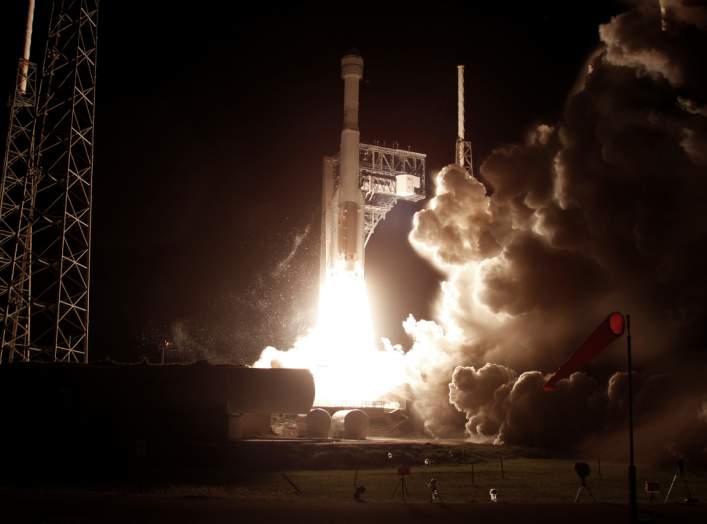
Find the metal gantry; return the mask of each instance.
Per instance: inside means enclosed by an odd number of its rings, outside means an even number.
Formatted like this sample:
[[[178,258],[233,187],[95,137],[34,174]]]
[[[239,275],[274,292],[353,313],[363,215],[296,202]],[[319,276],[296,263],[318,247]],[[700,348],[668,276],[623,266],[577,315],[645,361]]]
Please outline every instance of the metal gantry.
[[[473,168],[472,149],[471,142],[463,139],[457,139],[455,150],[455,163],[466,170],[472,177],[474,174]]]
[[[54,0],[39,89],[34,101],[34,116],[26,166],[11,162],[14,154],[9,144],[3,169],[1,235],[0,240],[2,263],[3,332],[0,362],[40,360],[67,362],[86,362],[88,357],[88,326],[89,304],[92,181],[93,167],[98,0]],[[8,191],[19,174],[25,187],[20,205]],[[18,136],[19,122],[12,118],[8,137]]]
[[[364,196],[364,237],[366,245],[378,224],[396,204],[400,200],[415,202],[425,198],[425,169],[426,155],[421,153],[376,145],[360,144],[359,155],[360,177],[360,186]]]
[[[361,144],[359,146],[359,184],[364,200],[363,211],[364,247],[368,242],[376,227],[386,216],[389,211],[401,200],[416,202],[426,197],[426,177],[425,172],[426,154],[378,145]],[[339,161],[338,157],[325,157],[325,163],[332,170],[335,188],[339,182]],[[325,190],[325,194],[333,193],[333,189]]]
[[[416,202],[425,199],[425,162],[427,155],[393,147],[365,144],[359,144],[359,185],[363,199],[363,230],[364,246],[367,244],[380,221],[384,219],[390,210],[401,200]],[[334,194],[339,183],[339,155],[332,157],[324,157],[325,168],[331,171],[334,184],[333,188],[324,188],[324,195]],[[327,207],[325,202],[321,208]]]
[[[29,360],[30,331],[29,327],[31,274],[29,270],[32,238],[32,201],[34,193],[34,180],[36,112],[36,65],[23,58],[19,63],[17,76],[10,104],[9,121],[0,191],[0,302],[2,309],[3,328],[0,349],[0,363],[16,359]]]

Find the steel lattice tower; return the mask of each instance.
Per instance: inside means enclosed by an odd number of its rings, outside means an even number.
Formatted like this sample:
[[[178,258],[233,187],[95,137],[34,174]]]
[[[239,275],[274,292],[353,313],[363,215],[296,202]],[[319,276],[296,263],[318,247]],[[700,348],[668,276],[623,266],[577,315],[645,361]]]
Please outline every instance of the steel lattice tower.
[[[30,286],[29,258],[31,251],[31,221],[33,186],[33,174],[36,115],[36,66],[23,58],[19,62],[18,73],[10,105],[10,120],[6,144],[0,193],[0,299],[2,306],[3,325],[2,342],[0,349],[0,362],[13,359],[15,355],[24,360],[28,359],[29,336]]]
[[[39,360],[43,361],[86,362],[88,355],[91,208],[94,131],[98,0],[55,0],[52,8],[38,94],[34,99],[33,122],[22,127],[19,118],[22,112],[13,105],[2,181],[0,230],[0,297],[3,301],[3,331],[0,362]],[[9,192],[16,180],[21,180],[23,189],[21,202]],[[18,147],[9,143],[12,139],[28,152],[21,161],[15,160]],[[29,146],[22,140],[29,135]]]

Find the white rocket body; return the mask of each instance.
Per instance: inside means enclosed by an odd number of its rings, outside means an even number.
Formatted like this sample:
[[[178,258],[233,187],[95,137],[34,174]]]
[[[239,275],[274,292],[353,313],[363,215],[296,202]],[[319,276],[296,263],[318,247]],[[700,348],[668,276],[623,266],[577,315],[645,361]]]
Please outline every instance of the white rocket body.
[[[341,64],[344,83],[344,114],[338,163],[338,176],[336,181],[334,174],[335,169],[331,159],[325,159],[324,168],[324,193],[323,205],[324,209],[323,232],[324,243],[323,248],[323,271],[327,273],[333,270],[345,270],[363,276],[364,257],[363,199],[359,179],[359,163],[360,135],[358,123],[359,95],[359,84],[363,74],[363,61],[360,56],[352,54],[343,57]]]
[[[338,231],[335,255],[335,265],[354,272],[363,272],[364,250],[363,227],[363,199],[359,183],[359,155],[360,135],[358,123],[359,103],[359,83],[363,74],[363,59],[357,55],[345,55],[342,60],[342,77],[344,81],[344,118],[341,136],[339,169],[340,185],[338,203]]]

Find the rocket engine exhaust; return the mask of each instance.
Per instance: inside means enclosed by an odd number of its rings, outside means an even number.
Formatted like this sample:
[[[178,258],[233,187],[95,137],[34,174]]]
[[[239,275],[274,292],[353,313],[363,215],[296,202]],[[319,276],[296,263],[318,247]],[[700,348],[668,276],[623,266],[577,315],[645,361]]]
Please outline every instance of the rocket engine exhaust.
[[[323,157],[322,220],[319,310],[316,325],[304,336],[300,337],[289,351],[280,351],[272,347],[265,348],[255,366],[264,367],[280,366],[310,369],[315,378],[316,390],[315,407],[365,406],[380,402],[399,407],[401,403],[383,398],[405,383],[406,373],[402,349],[389,343],[379,349],[374,337],[364,273],[364,253],[367,229],[372,231],[368,213],[369,197],[364,195],[362,169],[372,162],[367,154],[374,146],[361,146],[358,116],[359,108],[359,84],[363,74],[363,58],[352,52],[341,59],[341,76],[344,82],[343,123],[338,157]],[[387,193],[380,192],[391,206],[398,198],[415,202],[424,197],[420,188],[424,188],[424,154],[379,148],[391,158],[412,158],[416,169],[409,174],[395,172],[367,175],[368,183],[376,175],[392,184],[384,187]],[[377,192],[369,188],[368,194]]]

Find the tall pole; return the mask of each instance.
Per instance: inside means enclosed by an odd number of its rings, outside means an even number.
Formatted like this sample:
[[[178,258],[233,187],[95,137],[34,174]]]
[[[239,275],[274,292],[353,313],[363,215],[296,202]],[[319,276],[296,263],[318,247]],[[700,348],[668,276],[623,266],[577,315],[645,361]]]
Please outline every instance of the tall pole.
[[[464,152],[463,143],[465,138],[464,127],[464,65],[457,65],[457,85],[458,91],[457,96],[458,108],[458,124],[457,143],[455,159],[456,164],[461,167],[464,167]]]
[[[29,66],[31,46],[33,25],[35,6],[35,0],[29,0],[28,5],[28,13],[26,25],[24,45],[23,48],[23,53],[20,77],[19,80],[20,82],[19,89],[22,95],[26,94],[29,72]]]
[[[457,138],[462,141],[465,139],[464,110],[464,65],[458,65],[457,68],[458,76],[457,74],[458,86],[458,133]]]
[[[465,103],[464,94],[464,65],[457,65],[457,122],[458,126],[456,143],[455,148],[455,163],[459,166],[466,170],[468,174],[473,176],[473,167],[471,146],[471,142],[465,139],[465,114],[464,107]]]
[[[630,315],[626,315],[627,339],[628,377],[628,398],[629,420],[629,454],[630,463],[628,467],[629,496],[630,514],[630,523],[633,524],[637,523],[637,503],[636,480],[636,468],[634,460],[634,435],[633,412],[632,375],[631,333],[630,324]]]

